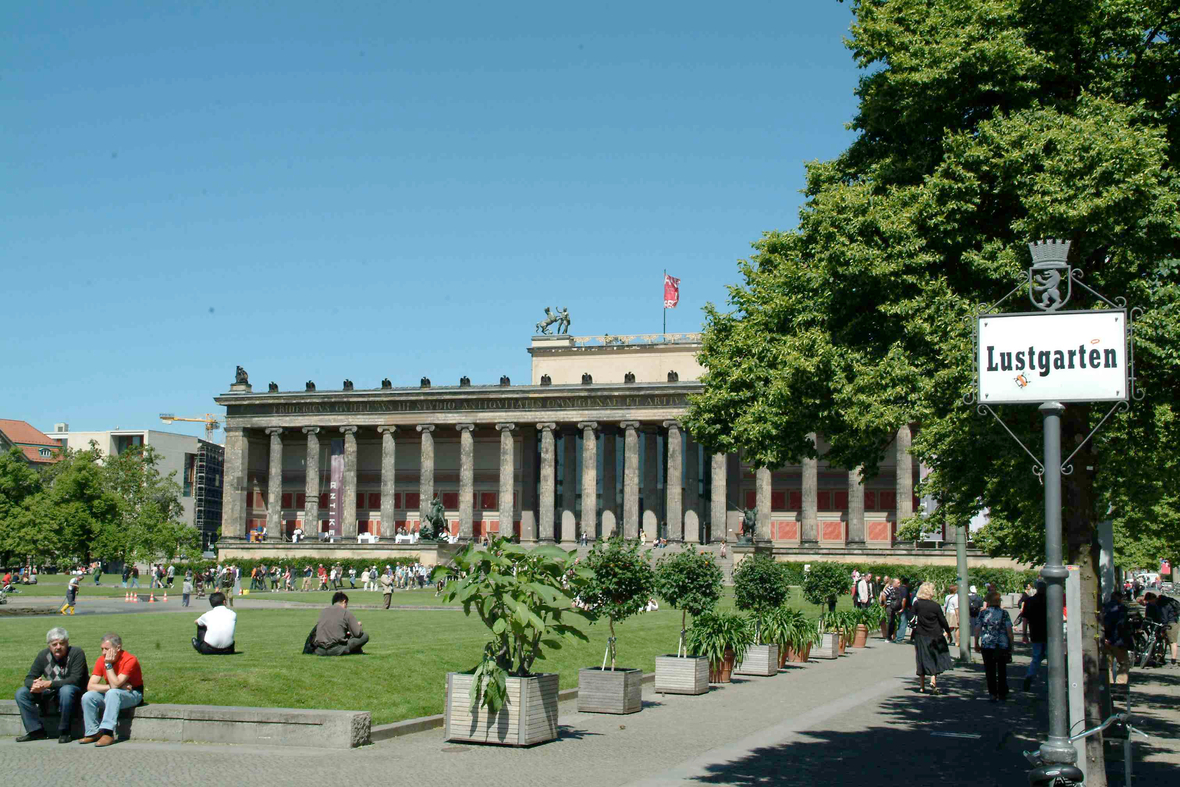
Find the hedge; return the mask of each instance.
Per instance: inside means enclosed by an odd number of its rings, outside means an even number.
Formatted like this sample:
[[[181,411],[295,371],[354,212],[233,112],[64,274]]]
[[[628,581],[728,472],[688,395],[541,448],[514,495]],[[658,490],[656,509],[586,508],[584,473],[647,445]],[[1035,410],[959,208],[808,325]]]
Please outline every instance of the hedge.
[[[926,581],[933,581],[940,595],[944,594],[949,586],[958,582],[957,568],[949,566],[857,562],[859,563],[829,563],[839,567],[848,579],[848,589],[850,593],[852,584],[852,572],[856,570],[876,576],[905,577],[911,580],[911,587]],[[1037,571],[987,567],[969,568],[969,583],[977,586],[982,594],[985,583],[993,583],[1001,593],[1021,592],[1025,584],[1035,582],[1039,575]],[[790,584],[802,587],[804,576],[804,562],[782,561]]]

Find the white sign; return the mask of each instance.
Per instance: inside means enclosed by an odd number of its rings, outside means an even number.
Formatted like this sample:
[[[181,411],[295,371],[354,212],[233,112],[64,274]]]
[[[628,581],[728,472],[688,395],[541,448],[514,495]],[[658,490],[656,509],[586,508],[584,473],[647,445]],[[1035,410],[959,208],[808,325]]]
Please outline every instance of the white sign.
[[[980,316],[977,323],[979,384],[978,397],[982,404],[1113,401],[1127,399],[1128,368],[1126,314],[1121,310],[1088,311]]]

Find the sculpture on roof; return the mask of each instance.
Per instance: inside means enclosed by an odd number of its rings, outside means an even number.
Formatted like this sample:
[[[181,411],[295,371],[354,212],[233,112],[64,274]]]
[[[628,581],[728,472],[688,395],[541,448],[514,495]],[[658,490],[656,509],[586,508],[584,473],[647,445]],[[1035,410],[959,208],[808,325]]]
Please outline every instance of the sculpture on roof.
[[[571,322],[568,308],[563,307],[558,314],[558,334],[568,334]]]
[[[559,316],[552,313],[552,310],[548,307],[544,307],[545,316],[542,321],[535,323],[535,333],[542,335],[550,335],[549,327],[560,320]]]
[[[249,384],[248,375],[246,371],[242,366],[238,365],[236,369],[235,384]]]

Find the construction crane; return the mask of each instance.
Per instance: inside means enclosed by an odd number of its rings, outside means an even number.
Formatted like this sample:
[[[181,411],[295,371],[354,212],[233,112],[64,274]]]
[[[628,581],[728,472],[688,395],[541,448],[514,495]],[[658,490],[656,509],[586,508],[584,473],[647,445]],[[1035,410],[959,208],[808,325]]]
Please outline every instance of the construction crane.
[[[220,420],[212,414],[207,414],[202,417],[179,417],[169,413],[162,413],[158,416],[163,422],[169,424],[176,421],[185,422],[197,422],[205,424],[206,441],[213,442],[213,434],[220,426]]]

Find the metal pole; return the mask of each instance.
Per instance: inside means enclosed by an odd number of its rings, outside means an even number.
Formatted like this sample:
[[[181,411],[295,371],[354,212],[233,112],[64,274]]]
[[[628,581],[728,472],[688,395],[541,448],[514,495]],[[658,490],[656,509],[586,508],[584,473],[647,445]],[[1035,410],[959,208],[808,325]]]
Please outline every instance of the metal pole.
[[[956,526],[956,549],[958,580],[959,625],[958,633],[959,637],[959,658],[962,663],[970,663],[971,659],[970,649],[971,635],[971,626],[970,622],[968,592],[969,575],[966,550],[968,523]]]
[[[1041,574],[1047,584],[1047,629],[1049,737],[1039,748],[1044,763],[1074,764],[1077,753],[1069,740],[1068,687],[1065,666],[1063,613],[1065,580],[1068,574],[1062,560],[1061,491],[1061,415],[1065,408],[1060,402],[1046,402],[1039,408],[1043,416],[1045,516],[1046,538],[1046,562]]]

